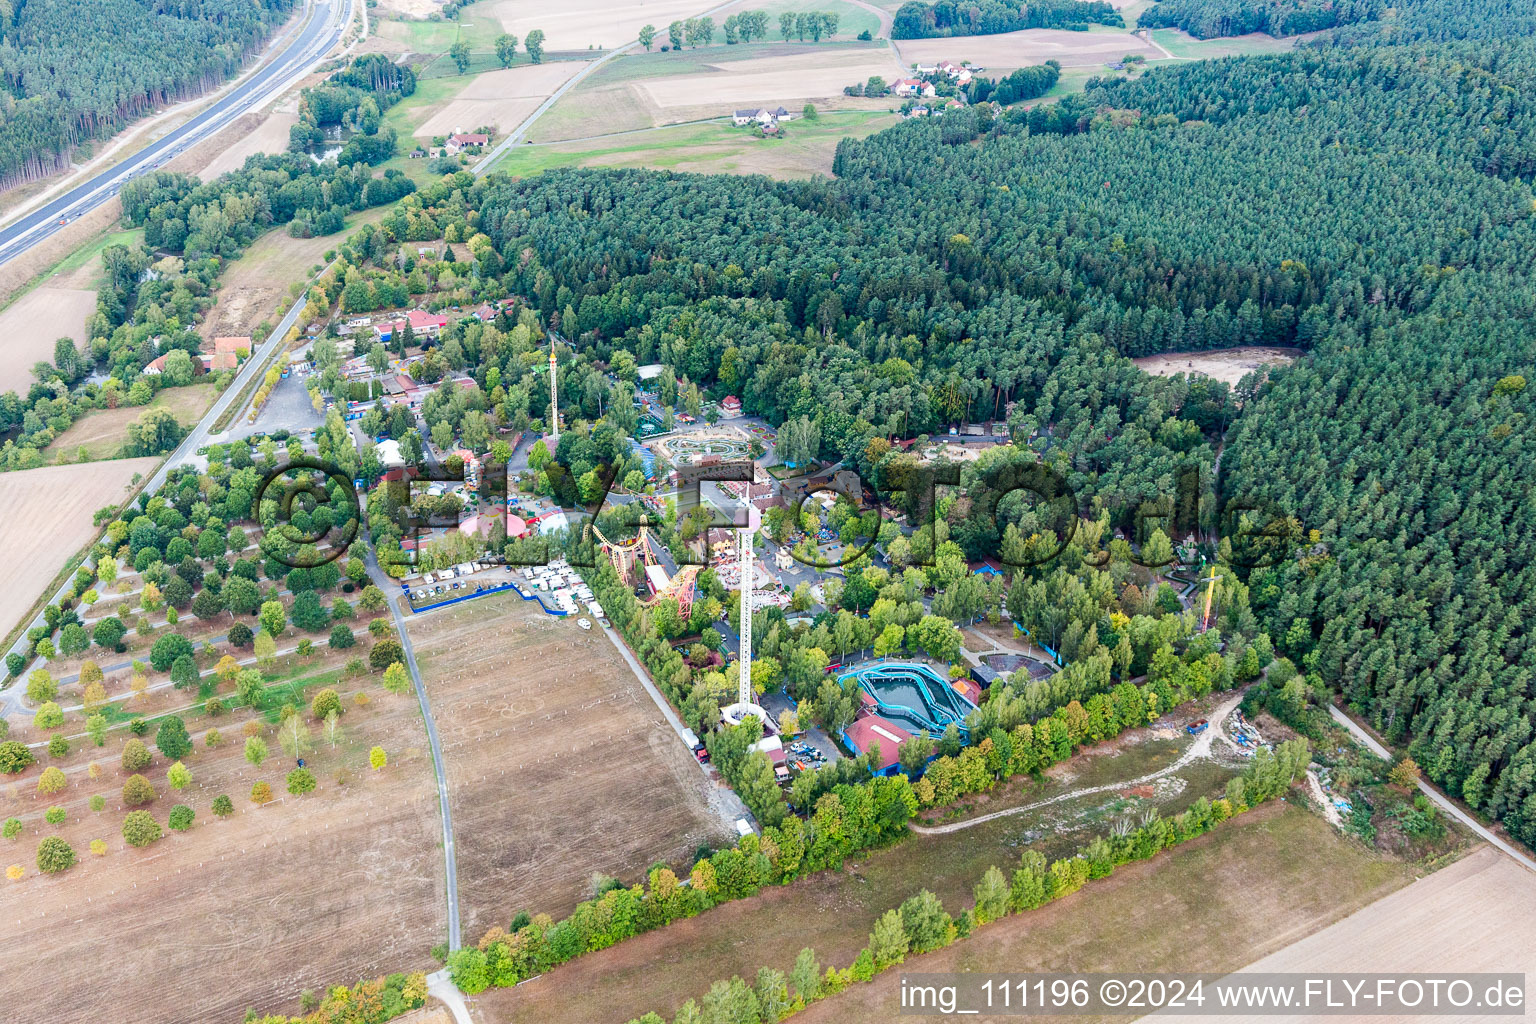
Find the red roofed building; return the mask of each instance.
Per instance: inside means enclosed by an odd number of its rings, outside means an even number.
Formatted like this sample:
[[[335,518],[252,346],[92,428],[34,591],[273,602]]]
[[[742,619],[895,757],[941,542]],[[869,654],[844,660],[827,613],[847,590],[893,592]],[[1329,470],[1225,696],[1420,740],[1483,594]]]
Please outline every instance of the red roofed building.
[[[378,341],[387,343],[392,340],[394,331],[402,329],[407,322],[411,326],[413,334],[419,337],[435,338],[447,323],[446,316],[419,310],[409,310],[402,319],[394,319],[389,322],[375,325],[373,329]]]
[[[935,89],[933,85],[920,79],[898,79],[892,83],[891,88],[893,94],[899,97],[909,97],[914,96],[931,97],[935,96]]]
[[[858,718],[844,730],[843,737],[850,746],[862,753],[867,752],[873,744],[879,743],[879,759],[870,765],[871,770],[878,774],[894,774],[898,761],[900,744],[911,738],[911,733],[877,714],[867,713]]]
[[[239,366],[242,351],[248,356],[251,349],[251,338],[246,336],[227,336],[213,338],[213,352],[203,353],[200,357],[206,370],[215,371],[235,369]]]
[[[456,133],[447,138],[444,148],[450,154],[455,154],[467,147],[483,147],[489,143],[489,136],[482,133]]]
[[[743,413],[741,400],[737,397],[733,395],[728,395],[720,402],[721,414],[723,418],[733,418],[740,417]]]

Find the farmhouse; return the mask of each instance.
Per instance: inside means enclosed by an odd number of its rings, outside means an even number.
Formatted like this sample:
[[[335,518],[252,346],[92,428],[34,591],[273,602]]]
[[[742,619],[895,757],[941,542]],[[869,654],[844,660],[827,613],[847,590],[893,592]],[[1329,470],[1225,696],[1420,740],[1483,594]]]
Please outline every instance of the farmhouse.
[[[768,108],[740,109],[735,111],[732,116],[733,124],[740,127],[755,123],[765,128],[777,125],[779,122],[793,120],[794,114],[781,105],[773,109]]]
[[[249,336],[224,336],[213,339],[213,352],[199,355],[205,371],[229,370],[237,368],[243,355],[249,355],[252,342]]]
[[[450,155],[455,155],[467,148],[476,147],[482,147],[488,144],[490,140],[488,135],[481,133],[456,133],[448,137],[443,148]]]
[[[920,79],[898,79],[891,86],[893,94],[899,97],[907,97],[920,96],[928,99],[935,95],[935,89],[933,85]]]

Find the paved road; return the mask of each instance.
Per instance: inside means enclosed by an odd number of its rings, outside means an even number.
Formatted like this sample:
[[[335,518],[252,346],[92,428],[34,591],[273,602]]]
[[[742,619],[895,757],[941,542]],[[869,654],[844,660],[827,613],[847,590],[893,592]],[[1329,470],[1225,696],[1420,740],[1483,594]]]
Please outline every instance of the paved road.
[[[320,0],[309,7],[304,24],[283,52],[196,117],[129,158],[103,171],[0,231],[0,265],[20,255],[73,220],[115,197],[125,182],[156,169],[175,156],[216,133],[303,77],[340,39],[353,18],[355,0]]]
[[[1417,784],[1420,791],[1436,804],[1465,825],[1480,837],[1531,871],[1536,871],[1536,861],[1484,826],[1460,807],[1421,778]],[[1395,760],[1394,756],[1366,730],[1337,707],[1330,704],[1329,710],[1334,719],[1348,730],[1372,752],[1389,761]]]
[[[398,588],[382,569],[370,544],[368,549],[367,566],[371,579],[385,594],[406,659],[406,663],[419,703],[432,756],[440,806],[445,862],[448,915],[448,943],[450,951],[459,949],[461,945],[460,911],[457,886],[456,858],[447,781],[438,733],[428,696],[414,654],[413,648],[397,598]]]

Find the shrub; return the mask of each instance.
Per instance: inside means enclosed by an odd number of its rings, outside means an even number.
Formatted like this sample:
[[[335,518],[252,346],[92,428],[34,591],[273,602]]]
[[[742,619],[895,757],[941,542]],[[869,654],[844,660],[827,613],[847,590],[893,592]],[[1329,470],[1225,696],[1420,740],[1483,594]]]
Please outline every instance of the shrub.
[[[92,812],[101,812],[105,807],[105,798],[100,794],[94,794],[89,799],[89,807]]]
[[[343,650],[355,646],[356,640],[350,627],[339,622],[332,628],[329,638],[329,645],[332,649]]]
[[[385,637],[376,642],[370,652],[369,657],[370,666],[376,671],[382,672],[395,662],[403,662],[404,654],[403,649],[399,641],[393,637]]]
[[[23,824],[19,818],[11,817],[5,820],[3,826],[0,826],[0,835],[7,839],[13,840],[19,836],[23,828]]]
[[[324,688],[314,695],[311,705],[311,716],[322,720],[333,712],[340,714],[344,711],[340,698],[336,690],[332,688]]]
[[[105,841],[101,839],[95,839],[90,842],[90,849],[93,855],[102,856],[107,852],[107,845]]]
[[[259,805],[269,802],[273,799],[273,795],[270,785],[262,780],[253,785],[251,792],[251,800]]]
[[[148,766],[152,760],[152,756],[147,746],[140,739],[132,738],[125,743],[121,757],[121,767],[124,772],[137,772]]]
[[[44,817],[46,822],[51,825],[59,825],[65,822],[67,816],[63,807],[59,806],[52,806],[47,809]]]
[[[51,795],[61,791],[66,788],[68,784],[66,776],[59,768],[50,765],[40,776],[37,786],[37,793],[44,795]]]
[[[63,733],[59,733],[52,736],[47,747],[50,757],[57,759],[62,758],[68,755],[70,747],[67,737]]]
[[[214,814],[222,818],[227,817],[234,813],[234,808],[231,800],[228,795],[221,794],[214,799],[212,803],[212,810]]]
[[[245,649],[250,647],[254,639],[254,635],[247,624],[236,622],[227,633],[229,643],[234,647],[240,649]]]
[[[62,710],[58,704],[50,700],[41,704],[36,710],[33,723],[40,729],[51,730],[59,728],[63,725],[64,717]]]
[[[168,815],[168,826],[174,830],[184,832],[191,828],[195,817],[195,812],[190,806],[183,804],[174,805]]]

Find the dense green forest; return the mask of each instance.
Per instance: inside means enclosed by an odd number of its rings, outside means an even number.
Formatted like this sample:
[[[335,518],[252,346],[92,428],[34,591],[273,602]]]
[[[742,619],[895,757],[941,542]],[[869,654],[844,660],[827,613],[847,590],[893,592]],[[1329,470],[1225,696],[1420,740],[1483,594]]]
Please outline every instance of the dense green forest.
[[[777,422],[804,417],[815,424],[821,457],[846,460],[877,484],[905,460],[891,440],[940,431],[959,420],[1005,418],[1017,439],[1067,478],[1087,513],[1129,530],[1143,501],[1171,493],[1181,466],[1202,470],[1201,522],[1213,529],[1217,502],[1272,500],[1305,531],[1294,559],[1250,572],[1251,614],[1316,688],[1340,691],[1425,765],[1431,777],[1528,840],[1536,839],[1533,649],[1523,628],[1536,588],[1529,524],[1532,338],[1536,141],[1536,48],[1524,41],[1305,50],[1290,54],[1163,67],[1138,79],[1091,81],[1086,97],[1043,110],[910,123],[839,147],[835,181],[789,182],[622,171],[570,171],[469,185],[465,199],[494,248],[478,249],[478,262],[600,363],[621,350]],[[1248,344],[1298,345],[1309,357],[1240,386],[1146,377],[1122,356]],[[964,499],[945,506],[947,533],[969,557],[994,553],[1032,520],[1021,503],[978,518]],[[542,414],[536,390],[518,393],[523,418]]]
[[[1102,0],[1046,0],[1026,3],[1021,0],[994,0],[965,4],[945,0],[929,3],[918,0],[910,0],[901,6],[893,18],[892,39],[906,39],[1003,33],[1033,28],[1053,28],[1085,31],[1091,23],[1123,27],[1124,21],[1112,5]]]
[[[0,2],[0,168],[0,187],[7,187],[63,169],[78,144],[111,135],[129,121],[161,105],[182,100],[217,86],[241,68],[243,59],[294,11],[292,0],[7,0]]]
[[[1524,0],[1402,0],[1390,4],[1380,0],[1161,0],[1138,16],[1140,28],[1176,27],[1202,39],[1260,32],[1280,37],[1328,29],[1321,42],[1340,44],[1391,44],[1478,39],[1530,38],[1536,31],[1536,6]]]
[[[1138,25],[1145,28],[1177,27],[1200,39],[1265,32],[1276,37],[1294,35],[1379,18],[1388,5],[1382,0],[1231,0],[1161,0],[1138,16]]]

